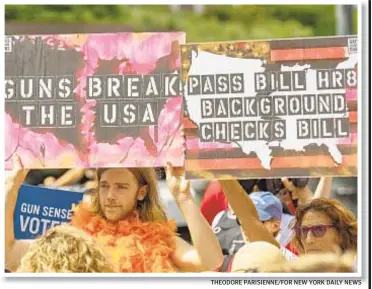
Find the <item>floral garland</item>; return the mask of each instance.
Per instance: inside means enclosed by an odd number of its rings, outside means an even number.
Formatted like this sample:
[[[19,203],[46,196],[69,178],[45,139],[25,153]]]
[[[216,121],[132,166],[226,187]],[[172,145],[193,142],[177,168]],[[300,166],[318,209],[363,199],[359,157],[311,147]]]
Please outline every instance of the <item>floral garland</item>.
[[[176,272],[177,270],[171,259],[171,255],[175,249],[176,224],[172,221],[166,222],[162,221],[142,222],[139,217],[138,212],[134,212],[124,220],[119,221],[114,224],[109,222],[91,211],[85,202],[74,208],[74,212],[70,223],[75,227],[83,230],[94,237],[98,243],[104,247],[107,253],[111,256],[116,267],[117,272],[134,273],[150,273],[155,272],[159,273],[170,272]]]

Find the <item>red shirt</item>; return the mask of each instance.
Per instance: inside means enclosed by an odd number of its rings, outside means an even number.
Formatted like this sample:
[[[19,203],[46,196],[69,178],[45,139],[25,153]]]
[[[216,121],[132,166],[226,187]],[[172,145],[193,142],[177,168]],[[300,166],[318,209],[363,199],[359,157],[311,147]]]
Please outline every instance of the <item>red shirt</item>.
[[[214,218],[218,213],[227,209],[228,205],[227,199],[223,192],[222,187],[218,181],[211,181],[205,191],[201,203],[200,208],[203,215],[209,223],[211,225]]]
[[[292,242],[291,242],[287,244],[286,249],[290,251],[294,254],[298,256],[299,254],[298,250],[295,248]]]

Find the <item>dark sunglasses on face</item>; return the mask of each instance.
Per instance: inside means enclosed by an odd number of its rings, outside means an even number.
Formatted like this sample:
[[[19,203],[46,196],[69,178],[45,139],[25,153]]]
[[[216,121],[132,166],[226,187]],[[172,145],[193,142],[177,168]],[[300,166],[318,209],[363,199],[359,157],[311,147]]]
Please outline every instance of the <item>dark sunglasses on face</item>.
[[[297,227],[295,228],[296,234],[302,238],[306,238],[309,232],[310,230],[314,236],[319,238],[324,236],[328,228],[331,228],[335,226],[333,225],[317,225],[315,226],[309,226]]]

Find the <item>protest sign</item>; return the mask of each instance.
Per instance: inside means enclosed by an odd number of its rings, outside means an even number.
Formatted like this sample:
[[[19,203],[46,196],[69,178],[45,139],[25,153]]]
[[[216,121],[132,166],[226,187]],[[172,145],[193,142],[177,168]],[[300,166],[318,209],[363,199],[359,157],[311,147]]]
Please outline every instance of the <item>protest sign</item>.
[[[182,61],[182,80],[184,84],[185,113],[186,157],[185,164],[188,178],[235,178],[296,176],[357,175],[357,64],[358,60],[356,36],[342,37],[312,38],[261,41],[188,44],[181,47]]]
[[[47,229],[63,223],[68,223],[71,217],[73,204],[77,205],[81,201],[83,197],[82,193],[45,188],[33,186],[22,185],[19,191],[18,197],[14,213],[14,231],[16,239],[33,239],[45,233]]]
[[[5,121],[6,145],[5,161],[7,170],[12,168],[11,157],[15,152],[19,155],[25,167],[31,168],[108,167],[134,167],[163,166],[168,160],[177,165],[183,165],[184,157],[184,140],[182,136],[182,97],[180,93],[180,44],[185,43],[185,33],[178,32],[168,33],[137,33],[7,36],[5,40],[5,99],[6,117]]]

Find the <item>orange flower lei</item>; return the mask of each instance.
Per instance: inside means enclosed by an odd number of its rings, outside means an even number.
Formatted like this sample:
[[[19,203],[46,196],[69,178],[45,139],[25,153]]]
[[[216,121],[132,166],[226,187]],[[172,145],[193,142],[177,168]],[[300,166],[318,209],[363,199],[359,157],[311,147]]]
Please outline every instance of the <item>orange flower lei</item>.
[[[168,272],[176,272],[177,270],[170,257],[175,249],[176,224],[172,221],[165,222],[161,221],[144,222],[140,220],[137,212],[133,213],[125,219],[113,224],[108,222],[103,218],[93,213],[89,209],[89,205],[82,203],[74,208],[74,212],[71,221],[71,225],[85,231],[94,237],[98,243],[102,245],[111,256],[118,272],[126,272],[137,273],[144,272],[148,273],[155,272],[161,273]]]

